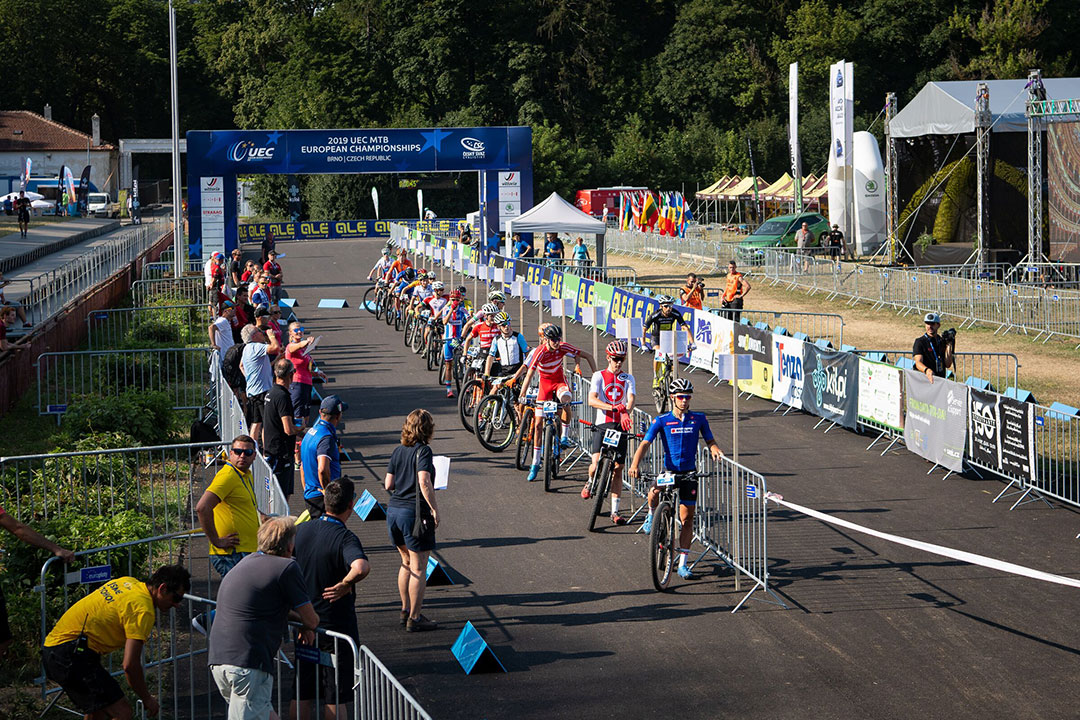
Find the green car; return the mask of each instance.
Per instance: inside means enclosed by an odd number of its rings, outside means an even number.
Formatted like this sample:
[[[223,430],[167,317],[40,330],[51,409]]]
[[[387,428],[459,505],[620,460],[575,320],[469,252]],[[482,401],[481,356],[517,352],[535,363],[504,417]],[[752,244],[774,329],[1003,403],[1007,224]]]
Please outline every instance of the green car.
[[[807,223],[813,237],[810,246],[819,246],[823,235],[829,231],[829,223],[823,216],[817,213],[802,212],[804,213],[780,215],[768,219],[744,240],[738,246],[738,254],[744,262],[753,263],[756,256],[760,262],[760,249],[782,246],[795,247],[795,234],[800,229],[803,222]]]

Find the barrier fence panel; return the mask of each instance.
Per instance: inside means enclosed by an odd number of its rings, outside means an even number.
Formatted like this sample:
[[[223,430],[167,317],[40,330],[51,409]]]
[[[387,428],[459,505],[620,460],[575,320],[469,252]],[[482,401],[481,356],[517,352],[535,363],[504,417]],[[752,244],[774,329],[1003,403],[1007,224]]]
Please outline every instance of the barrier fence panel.
[[[174,263],[171,261],[161,261],[143,264],[140,280],[154,280],[168,278],[172,278],[175,268]],[[203,269],[203,261],[198,259],[188,259],[184,270],[188,273],[197,273],[202,277]]]
[[[151,343],[159,344],[166,343],[176,346],[195,345],[205,346],[207,342],[207,328],[212,321],[207,304],[190,304],[108,309],[89,313],[86,318],[88,342],[91,350],[117,349],[126,344]]]
[[[206,303],[208,299],[208,293],[205,287],[203,276],[176,279],[166,278],[154,280],[139,280],[133,283],[131,291],[134,305],[140,307],[151,305],[164,299],[173,305]]]
[[[824,339],[829,341],[835,349],[840,349],[843,344],[844,318],[839,314],[790,311],[775,311],[741,310],[741,318],[752,325],[758,322],[763,322],[771,328],[784,327],[790,336],[800,332],[805,333],[811,340]],[[724,310],[717,310],[721,315]]]
[[[189,531],[158,535],[142,539],[76,552],[76,562],[66,567],[56,558],[51,558],[42,566],[39,585],[34,589],[40,596],[40,639],[42,643],[57,620],[75,602],[93,592],[123,592],[127,589],[119,583],[120,578],[131,576],[142,582],[148,580],[156,568],[166,564],[181,564],[192,574],[192,588],[210,588],[210,567],[198,551],[192,552],[192,543],[206,543],[202,533]],[[192,631],[190,621],[193,614],[189,603],[166,613],[157,610],[154,629],[144,645],[142,658],[147,688],[159,701],[161,708],[159,717],[169,720],[196,718],[196,701],[205,698],[209,709],[209,698],[217,692],[206,671],[205,644],[198,633]],[[66,707],[70,701],[59,687],[46,680],[43,669],[39,681],[43,699],[68,712],[80,714]],[[111,675],[118,678],[123,674],[121,650],[102,657],[102,664]]]
[[[1080,418],[1070,416],[1040,405],[1035,405],[1034,447],[1035,473],[1024,487],[1029,487],[1043,495],[1058,499],[1075,507],[1080,507],[1080,422]]]
[[[1011,353],[956,352],[953,357],[954,363],[951,370],[953,379],[964,384],[970,378],[978,378],[989,382],[992,390],[1002,394],[1008,387],[1020,388],[1019,373],[1020,364],[1017,357]],[[876,350],[860,348],[855,353],[862,356],[880,354],[884,356],[883,362],[895,364],[904,359],[913,360],[912,350]]]
[[[39,414],[63,414],[71,403],[81,395],[116,396],[125,390],[160,391],[168,394],[174,409],[199,409],[203,407],[210,381],[207,363],[208,350],[204,348],[161,348],[134,350],[98,350],[40,354],[37,361],[38,405]]]

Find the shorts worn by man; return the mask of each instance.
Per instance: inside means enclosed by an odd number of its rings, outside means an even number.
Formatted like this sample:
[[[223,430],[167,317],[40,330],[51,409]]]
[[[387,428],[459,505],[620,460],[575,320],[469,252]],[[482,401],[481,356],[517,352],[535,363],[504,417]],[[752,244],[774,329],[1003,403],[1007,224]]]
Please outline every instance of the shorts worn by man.
[[[190,588],[190,573],[180,565],[159,567],[147,583],[126,575],[109,581],[74,604],[62,615],[45,639],[41,655],[46,677],[60,685],[74,706],[89,717],[132,718],[131,708],[119,684],[101,664],[101,656],[123,649],[123,667],[129,686],[142,701],[149,715],[157,716],[158,702],[146,686],[142,663],[143,646],[153,630],[157,611],[167,611],[178,606]]]

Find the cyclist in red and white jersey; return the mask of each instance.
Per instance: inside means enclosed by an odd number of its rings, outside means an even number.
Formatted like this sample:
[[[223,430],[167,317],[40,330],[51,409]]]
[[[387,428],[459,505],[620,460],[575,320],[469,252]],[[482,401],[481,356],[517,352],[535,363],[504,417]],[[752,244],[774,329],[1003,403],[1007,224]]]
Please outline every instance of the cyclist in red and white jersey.
[[[473,338],[477,338],[481,351],[480,356],[485,358],[490,350],[493,341],[499,332],[495,317],[499,311],[496,305],[487,302],[482,308],[479,314],[482,318],[480,322],[473,324],[471,328],[465,335],[462,352],[466,353]]]
[[[558,326],[548,323],[541,328],[542,340],[529,359],[527,372],[522,387],[520,402],[524,404],[526,391],[535,372],[539,375],[539,387],[535,412],[538,419],[542,417],[542,404],[549,400],[557,399],[560,404],[561,435],[560,446],[564,448],[569,446],[570,409],[566,404],[570,402],[571,392],[563,371],[563,357],[583,358],[593,372],[597,367],[591,354],[562,341],[562,332]],[[540,470],[544,422],[534,422],[534,446],[533,461],[528,478],[529,482],[535,480]]]
[[[623,371],[623,364],[626,358],[627,346],[625,342],[617,340],[607,344],[606,351],[608,362],[606,369],[593,373],[587,405],[596,409],[595,424],[596,430],[593,434],[592,459],[588,473],[590,480],[597,469],[605,433],[611,428],[623,433],[615,453],[615,464],[611,481],[611,521],[617,525],[626,524],[627,520],[618,514],[622,485],[622,473],[627,453],[629,433],[633,427],[631,415],[635,403],[636,384],[633,376]],[[588,481],[580,494],[585,500],[590,497]]]
[[[424,341],[426,346],[429,339],[431,328],[435,321],[440,315],[445,306],[450,302],[449,298],[445,293],[445,288],[444,283],[437,281],[431,283],[432,295],[421,302],[431,311],[424,332]]]
[[[505,296],[502,292],[496,291],[490,291],[487,297],[487,303],[484,307],[492,304],[495,308],[495,313],[505,310]],[[462,332],[468,334],[474,325],[482,322],[486,314],[483,307],[472,316],[472,317]]]

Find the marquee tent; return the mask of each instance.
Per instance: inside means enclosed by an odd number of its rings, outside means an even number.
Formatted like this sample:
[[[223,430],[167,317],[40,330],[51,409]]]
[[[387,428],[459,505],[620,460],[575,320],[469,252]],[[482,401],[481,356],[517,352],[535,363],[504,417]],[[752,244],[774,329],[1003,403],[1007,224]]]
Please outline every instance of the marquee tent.
[[[543,201],[528,211],[506,222],[507,235],[524,232],[532,233],[543,232],[555,232],[573,234],[602,234],[606,231],[604,222],[583,212],[556,194],[554,192]]]
[[[724,177],[704,189],[697,192],[695,196],[699,199],[710,198],[721,189],[730,183],[731,179],[728,175]]]

